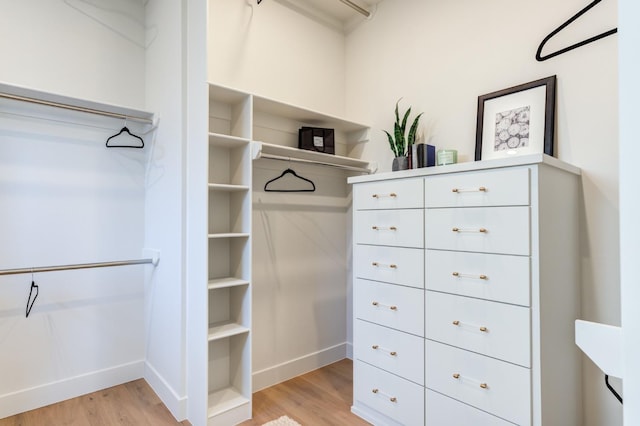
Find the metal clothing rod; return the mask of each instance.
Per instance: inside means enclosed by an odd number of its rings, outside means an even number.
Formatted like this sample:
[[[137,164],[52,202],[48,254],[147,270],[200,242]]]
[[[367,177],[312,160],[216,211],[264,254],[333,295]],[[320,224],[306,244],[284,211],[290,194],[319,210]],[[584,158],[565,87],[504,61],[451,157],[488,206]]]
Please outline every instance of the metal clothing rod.
[[[346,5],[350,7],[359,13],[363,15],[368,18],[371,14],[369,11],[361,7],[350,0],[338,0],[340,1]]]
[[[144,264],[152,264],[157,265],[159,259],[155,258],[146,258],[144,259],[136,259],[132,260],[116,261],[93,263],[63,265],[39,267],[12,269],[0,270],[0,276],[5,275],[10,275],[30,273],[57,271],[93,268],[110,267]]]
[[[129,115],[90,108],[71,105],[52,101],[48,101],[40,99],[4,93],[0,93],[0,97],[15,100],[27,102],[70,110],[88,113],[110,117],[151,124],[153,124],[153,120],[148,118]]]
[[[345,165],[322,162],[318,161],[302,159],[288,157],[269,154],[264,154],[260,153],[260,158],[265,158],[286,161],[319,165],[327,166],[353,171],[361,172],[369,174],[371,173],[371,169],[359,167]]]

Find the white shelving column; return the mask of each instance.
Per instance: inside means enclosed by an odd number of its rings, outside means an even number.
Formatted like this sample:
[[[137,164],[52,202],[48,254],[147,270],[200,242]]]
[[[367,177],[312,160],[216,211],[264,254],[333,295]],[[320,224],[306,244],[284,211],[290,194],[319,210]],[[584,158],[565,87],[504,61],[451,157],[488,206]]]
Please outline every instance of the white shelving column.
[[[208,374],[208,425],[236,424],[251,418],[251,180],[252,96],[247,94],[216,86],[209,85],[209,123],[208,268]]]

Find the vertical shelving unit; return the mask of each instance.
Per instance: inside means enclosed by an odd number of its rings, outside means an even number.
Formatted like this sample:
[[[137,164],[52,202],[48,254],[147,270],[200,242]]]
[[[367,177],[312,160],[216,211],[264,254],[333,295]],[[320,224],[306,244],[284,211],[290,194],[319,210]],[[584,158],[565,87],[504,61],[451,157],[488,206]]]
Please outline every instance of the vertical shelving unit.
[[[208,425],[236,424],[251,417],[251,216],[251,180],[252,96],[211,84],[209,88],[209,124],[208,239],[208,386]]]

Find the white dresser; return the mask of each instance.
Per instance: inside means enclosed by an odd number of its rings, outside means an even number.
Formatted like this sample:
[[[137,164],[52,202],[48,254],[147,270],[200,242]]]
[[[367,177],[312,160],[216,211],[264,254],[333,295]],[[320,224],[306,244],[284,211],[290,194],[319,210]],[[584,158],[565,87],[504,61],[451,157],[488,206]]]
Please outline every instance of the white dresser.
[[[481,426],[492,425],[578,426],[582,425],[580,352],[574,345],[574,325],[580,309],[578,231],[580,170],[545,154],[519,157],[349,178],[353,186],[354,296],[354,393],[353,412],[376,425]]]

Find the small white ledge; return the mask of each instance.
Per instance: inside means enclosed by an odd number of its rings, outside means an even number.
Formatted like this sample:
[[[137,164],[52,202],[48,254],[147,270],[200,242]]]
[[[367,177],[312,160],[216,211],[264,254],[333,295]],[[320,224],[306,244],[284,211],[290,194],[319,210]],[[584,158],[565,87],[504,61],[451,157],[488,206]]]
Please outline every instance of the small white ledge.
[[[614,377],[623,378],[622,348],[622,331],[620,327],[591,322],[580,320],[575,320],[575,339],[576,343],[585,354],[606,374]]]

